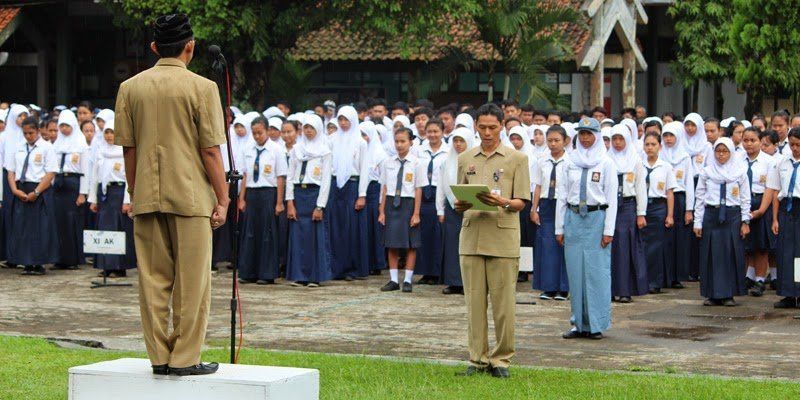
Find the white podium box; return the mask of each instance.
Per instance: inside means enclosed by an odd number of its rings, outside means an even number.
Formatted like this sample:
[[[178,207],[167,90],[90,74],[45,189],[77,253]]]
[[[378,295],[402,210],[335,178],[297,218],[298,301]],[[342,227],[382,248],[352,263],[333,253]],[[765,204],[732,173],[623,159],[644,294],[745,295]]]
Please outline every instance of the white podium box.
[[[150,360],[142,359],[125,358],[116,360],[69,368],[69,400],[76,400],[152,400],[160,399],[181,400],[215,400],[226,399],[249,400],[319,400],[319,371],[312,369],[225,364],[221,364],[217,373],[209,375],[180,377],[174,376],[153,375]]]

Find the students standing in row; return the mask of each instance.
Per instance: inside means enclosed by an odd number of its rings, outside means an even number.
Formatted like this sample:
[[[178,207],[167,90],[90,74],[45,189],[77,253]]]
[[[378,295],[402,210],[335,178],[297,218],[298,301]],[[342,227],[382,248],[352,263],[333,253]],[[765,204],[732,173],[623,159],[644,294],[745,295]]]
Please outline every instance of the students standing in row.
[[[418,251],[417,258],[416,273],[422,275],[419,284],[439,284],[441,279],[443,248],[443,238],[442,227],[437,215],[436,204],[436,193],[439,182],[439,176],[435,172],[440,170],[441,166],[445,161],[450,151],[450,146],[442,140],[445,132],[445,125],[443,121],[434,118],[425,123],[426,140],[417,151],[417,155],[425,166],[428,185],[422,188],[422,201],[420,215],[421,246]]]
[[[654,294],[660,293],[662,287],[672,287],[677,288],[679,284],[676,273],[673,247],[679,245],[686,245],[673,242],[674,208],[674,196],[673,191],[677,185],[675,181],[675,173],[671,164],[660,158],[661,138],[655,133],[645,134],[644,149],[647,158],[643,163],[646,171],[645,180],[647,199],[647,207],[645,225],[641,226],[644,243],[649,285],[649,293]]]

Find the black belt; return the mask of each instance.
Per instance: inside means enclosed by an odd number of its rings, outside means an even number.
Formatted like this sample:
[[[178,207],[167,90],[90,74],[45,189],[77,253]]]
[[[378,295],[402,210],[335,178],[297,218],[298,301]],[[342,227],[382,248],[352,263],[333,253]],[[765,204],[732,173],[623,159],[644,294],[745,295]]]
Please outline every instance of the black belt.
[[[108,181],[107,186],[125,186],[126,183],[124,182],[109,182]]]
[[[588,212],[591,212],[601,210],[606,210],[608,207],[608,205],[596,205],[590,206],[586,206]],[[571,210],[576,213],[580,213],[580,206],[576,205],[569,204],[568,206],[570,210]]]
[[[245,189],[247,190],[245,191],[258,191],[275,190],[278,188],[274,187],[249,187]]]
[[[352,176],[347,180],[352,181],[357,181],[359,180],[359,176],[355,175],[353,176]],[[332,177],[335,181],[336,177],[336,176],[332,176]]]
[[[706,204],[705,206],[710,208],[719,209],[723,207],[732,208],[740,208],[740,206],[738,205],[731,206],[725,205],[719,205]]]
[[[623,201],[628,201],[635,200],[636,198],[636,196],[628,196],[626,197],[622,197]]]
[[[62,177],[81,177],[85,174],[77,173],[60,173],[56,175]]]
[[[319,188],[319,185],[315,184],[295,184],[295,186],[296,188],[307,189]]]
[[[648,204],[664,204],[668,201],[667,200],[666,198],[648,198]]]
[[[752,193],[751,196],[753,198],[759,198],[763,197],[764,193]]]

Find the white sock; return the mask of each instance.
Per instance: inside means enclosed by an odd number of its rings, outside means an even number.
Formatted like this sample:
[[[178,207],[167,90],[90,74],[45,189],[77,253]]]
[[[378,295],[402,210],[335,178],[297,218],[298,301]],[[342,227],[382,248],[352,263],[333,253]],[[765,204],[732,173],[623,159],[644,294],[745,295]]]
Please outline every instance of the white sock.
[[[756,277],[756,279],[754,279],[758,282],[762,282],[761,283],[765,282],[765,277]]]
[[[413,271],[414,270],[406,270],[405,273],[404,283],[412,283]]]
[[[396,269],[390,269],[390,278],[392,282],[398,283],[398,270]]]
[[[747,268],[746,277],[752,280],[755,280],[755,268],[752,266],[748,266]]]
[[[769,272],[771,280],[776,280],[777,278],[777,268],[773,267],[772,266],[769,270]]]

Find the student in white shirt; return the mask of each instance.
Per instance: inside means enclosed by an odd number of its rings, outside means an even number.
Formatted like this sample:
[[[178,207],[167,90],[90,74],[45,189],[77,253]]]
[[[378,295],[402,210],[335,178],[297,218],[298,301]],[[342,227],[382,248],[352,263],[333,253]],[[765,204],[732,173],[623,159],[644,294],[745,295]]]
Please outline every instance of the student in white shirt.
[[[442,140],[446,127],[442,120],[434,118],[428,121],[424,128],[427,140],[419,146],[416,154],[426,170],[426,179],[429,184],[422,188],[422,202],[420,208],[420,227],[421,245],[417,251],[417,261],[415,267],[415,272],[423,277],[417,283],[434,285],[439,284],[442,270],[443,245],[442,228],[438,218],[436,207],[436,194],[439,183],[439,177],[436,173],[447,158],[451,150],[449,145]]]
[[[98,143],[89,189],[88,201],[92,212],[97,214],[97,229],[103,231],[112,231],[125,232],[126,251],[125,255],[97,254],[92,267],[102,270],[98,276],[117,277],[125,277],[128,269],[136,268],[136,258],[134,244],[133,220],[130,216],[131,208],[130,196],[126,188],[125,166],[122,147],[114,144],[114,119],[105,119],[102,142]]]
[[[705,125],[701,116],[696,113],[690,113],[684,120],[683,136],[680,140],[681,145],[691,158],[695,192],[700,174],[702,174],[704,167],[713,157],[712,145],[708,141],[705,131]],[[699,241],[694,234],[689,244],[689,250],[691,254],[689,268],[689,281],[695,281],[699,279]]]
[[[581,338],[602,339],[602,332],[611,327],[611,284],[610,279],[611,245],[615,229],[618,184],[616,168],[608,157],[600,132],[599,122],[592,118],[583,118],[577,125],[577,147],[570,155],[570,162],[566,175],[558,184],[557,206],[555,224],[556,239],[565,246],[565,258],[569,280],[573,328],[562,336],[566,339]]]
[[[771,191],[776,192],[780,207],[773,207],[773,219],[772,232],[778,235],[777,250],[778,265],[777,274],[777,295],[784,297],[774,304],[774,308],[793,308],[800,307],[800,283],[795,282],[795,261],[800,255],[800,128],[794,128],[789,133],[787,146],[790,150],[790,154],[782,157],[768,178],[767,188]]]
[[[661,138],[655,133],[647,133],[644,139],[644,150],[647,158],[643,162],[645,173],[646,200],[647,204],[645,226],[640,226],[644,243],[650,294],[660,293],[662,288],[666,287],[679,288],[683,287],[678,280],[673,247],[686,244],[673,242],[674,210],[674,190],[677,186],[674,169],[670,163],[660,158]]]
[[[84,135],[80,130],[78,120],[73,112],[65,109],[59,116],[58,122],[59,134],[53,145],[53,149],[56,154],[58,169],[53,185],[53,191],[55,214],[55,223],[59,238],[58,252],[59,256],[53,269],[76,269],[85,262],[83,250],[83,230],[86,219],[86,197],[88,193],[88,181],[90,173],[90,150]]]
[[[292,281],[292,286],[318,287],[320,283],[331,279],[330,243],[325,213],[331,185],[332,167],[331,162],[332,156],[321,118],[317,115],[305,116],[302,136],[291,151],[286,188],[287,214],[289,221],[289,246],[286,275],[287,280]]]
[[[23,275],[45,275],[44,264],[54,263],[58,257],[58,239],[55,227],[52,190],[49,190],[58,167],[52,144],[40,138],[36,118],[28,117],[22,121],[23,141],[5,162],[8,169],[8,184],[14,199],[7,206],[13,211],[12,228],[9,232],[8,263],[25,266]]]
[[[621,123],[611,128],[611,147],[608,154],[616,166],[618,186],[617,199],[617,211],[614,236],[614,244],[611,250],[611,292],[613,299],[622,303],[632,302],[632,296],[640,296],[648,293],[648,266],[645,262],[643,236],[644,232],[639,231],[646,225],[645,220],[648,204],[645,169],[628,127]]]
[[[388,251],[388,257],[390,273],[390,281],[382,287],[380,291],[394,291],[400,289],[398,270],[399,254],[401,249],[407,249],[405,276],[401,291],[408,293],[412,292],[412,280],[416,259],[416,249],[420,247],[421,239],[419,226],[420,222],[420,210],[422,199],[422,188],[428,185],[426,164],[409,152],[411,148],[413,135],[409,128],[401,127],[395,133],[395,145],[399,155],[384,161],[381,176],[382,190],[379,220],[385,227],[384,236],[384,243]]]
[[[238,257],[238,266],[240,273],[240,283],[272,284],[279,274],[278,222],[276,217],[284,211],[283,201],[287,171],[287,165],[282,148],[268,138],[267,121],[261,116],[252,121],[251,126],[255,143],[251,144],[244,152],[243,180],[245,184],[242,188],[238,204],[239,211],[244,214],[240,217],[241,222],[240,251]]]
[[[784,111],[776,111],[772,116],[770,120],[770,129],[775,131],[779,135],[778,151],[781,155],[788,156],[792,154],[789,144],[788,135],[790,128],[790,115]]]
[[[535,152],[533,143],[527,129],[523,126],[515,119],[508,119],[505,124],[514,126],[508,129],[508,139],[514,149],[523,153],[527,156],[528,160],[529,174],[532,172],[538,158]],[[530,218],[532,203],[526,203],[525,208],[519,212],[520,228],[520,247],[532,247],[536,236],[536,231],[537,225],[532,222]],[[518,282],[526,282],[528,279],[528,273],[521,270],[518,274]]]
[[[774,196],[774,192],[766,190],[767,180],[775,166],[775,159],[761,150],[761,143],[759,137],[759,132],[756,128],[750,127],[743,130],[742,141],[743,148],[746,153],[745,161],[748,165],[747,178],[751,194],[751,212],[750,233],[746,239],[745,246],[747,266],[746,283],[752,296],[758,297],[762,296],[765,290],[765,282],[769,269],[769,253],[775,249],[775,244],[777,239],[771,230],[773,217],[771,208]]]
[[[704,305],[711,306],[735,306],[734,296],[746,295],[744,279],[745,264],[743,240],[749,232],[750,210],[750,191],[746,173],[747,167],[743,160],[734,156],[735,148],[730,138],[719,138],[713,148],[713,159],[708,162],[698,181],[694,226],[696,237],[701,238],[699,257],[701,288],[701,295],[706,298]]]
[[[367,213],[367,230],[366,239],[367,257],[370,275],[380,275],[382,270],[386,268],[386,253],[383,241],[383,227],[378,221],[380,197],[380,168],[382,163],[388,156],[383,146],[382,140],[378,133],[378,127],[382,128],[386,133],[384,125],[376,125],[370,121],[365,121],[358,126],[363,138],[367,143],[367,166],[369,182],[367,189],[365,213]]]
[[[564,255],[564,248],[556,242],[555,228],[556,198],[558,194],[556,190],[557,183],[566,178],[566,169],[569,163],[569,159],[565,148],[568,138],[565,130],[561,126],[555,125],[548,129],[546,139],[550,151],[547,156],[539,159],[536,163],[531,174],[531,183],[533,191],[530,219],[537,227],[534,243],[533,272],[532,289],[541,291],[540,298],[544,300],[554,299],[562,302],[568,298],[569,286]]]

